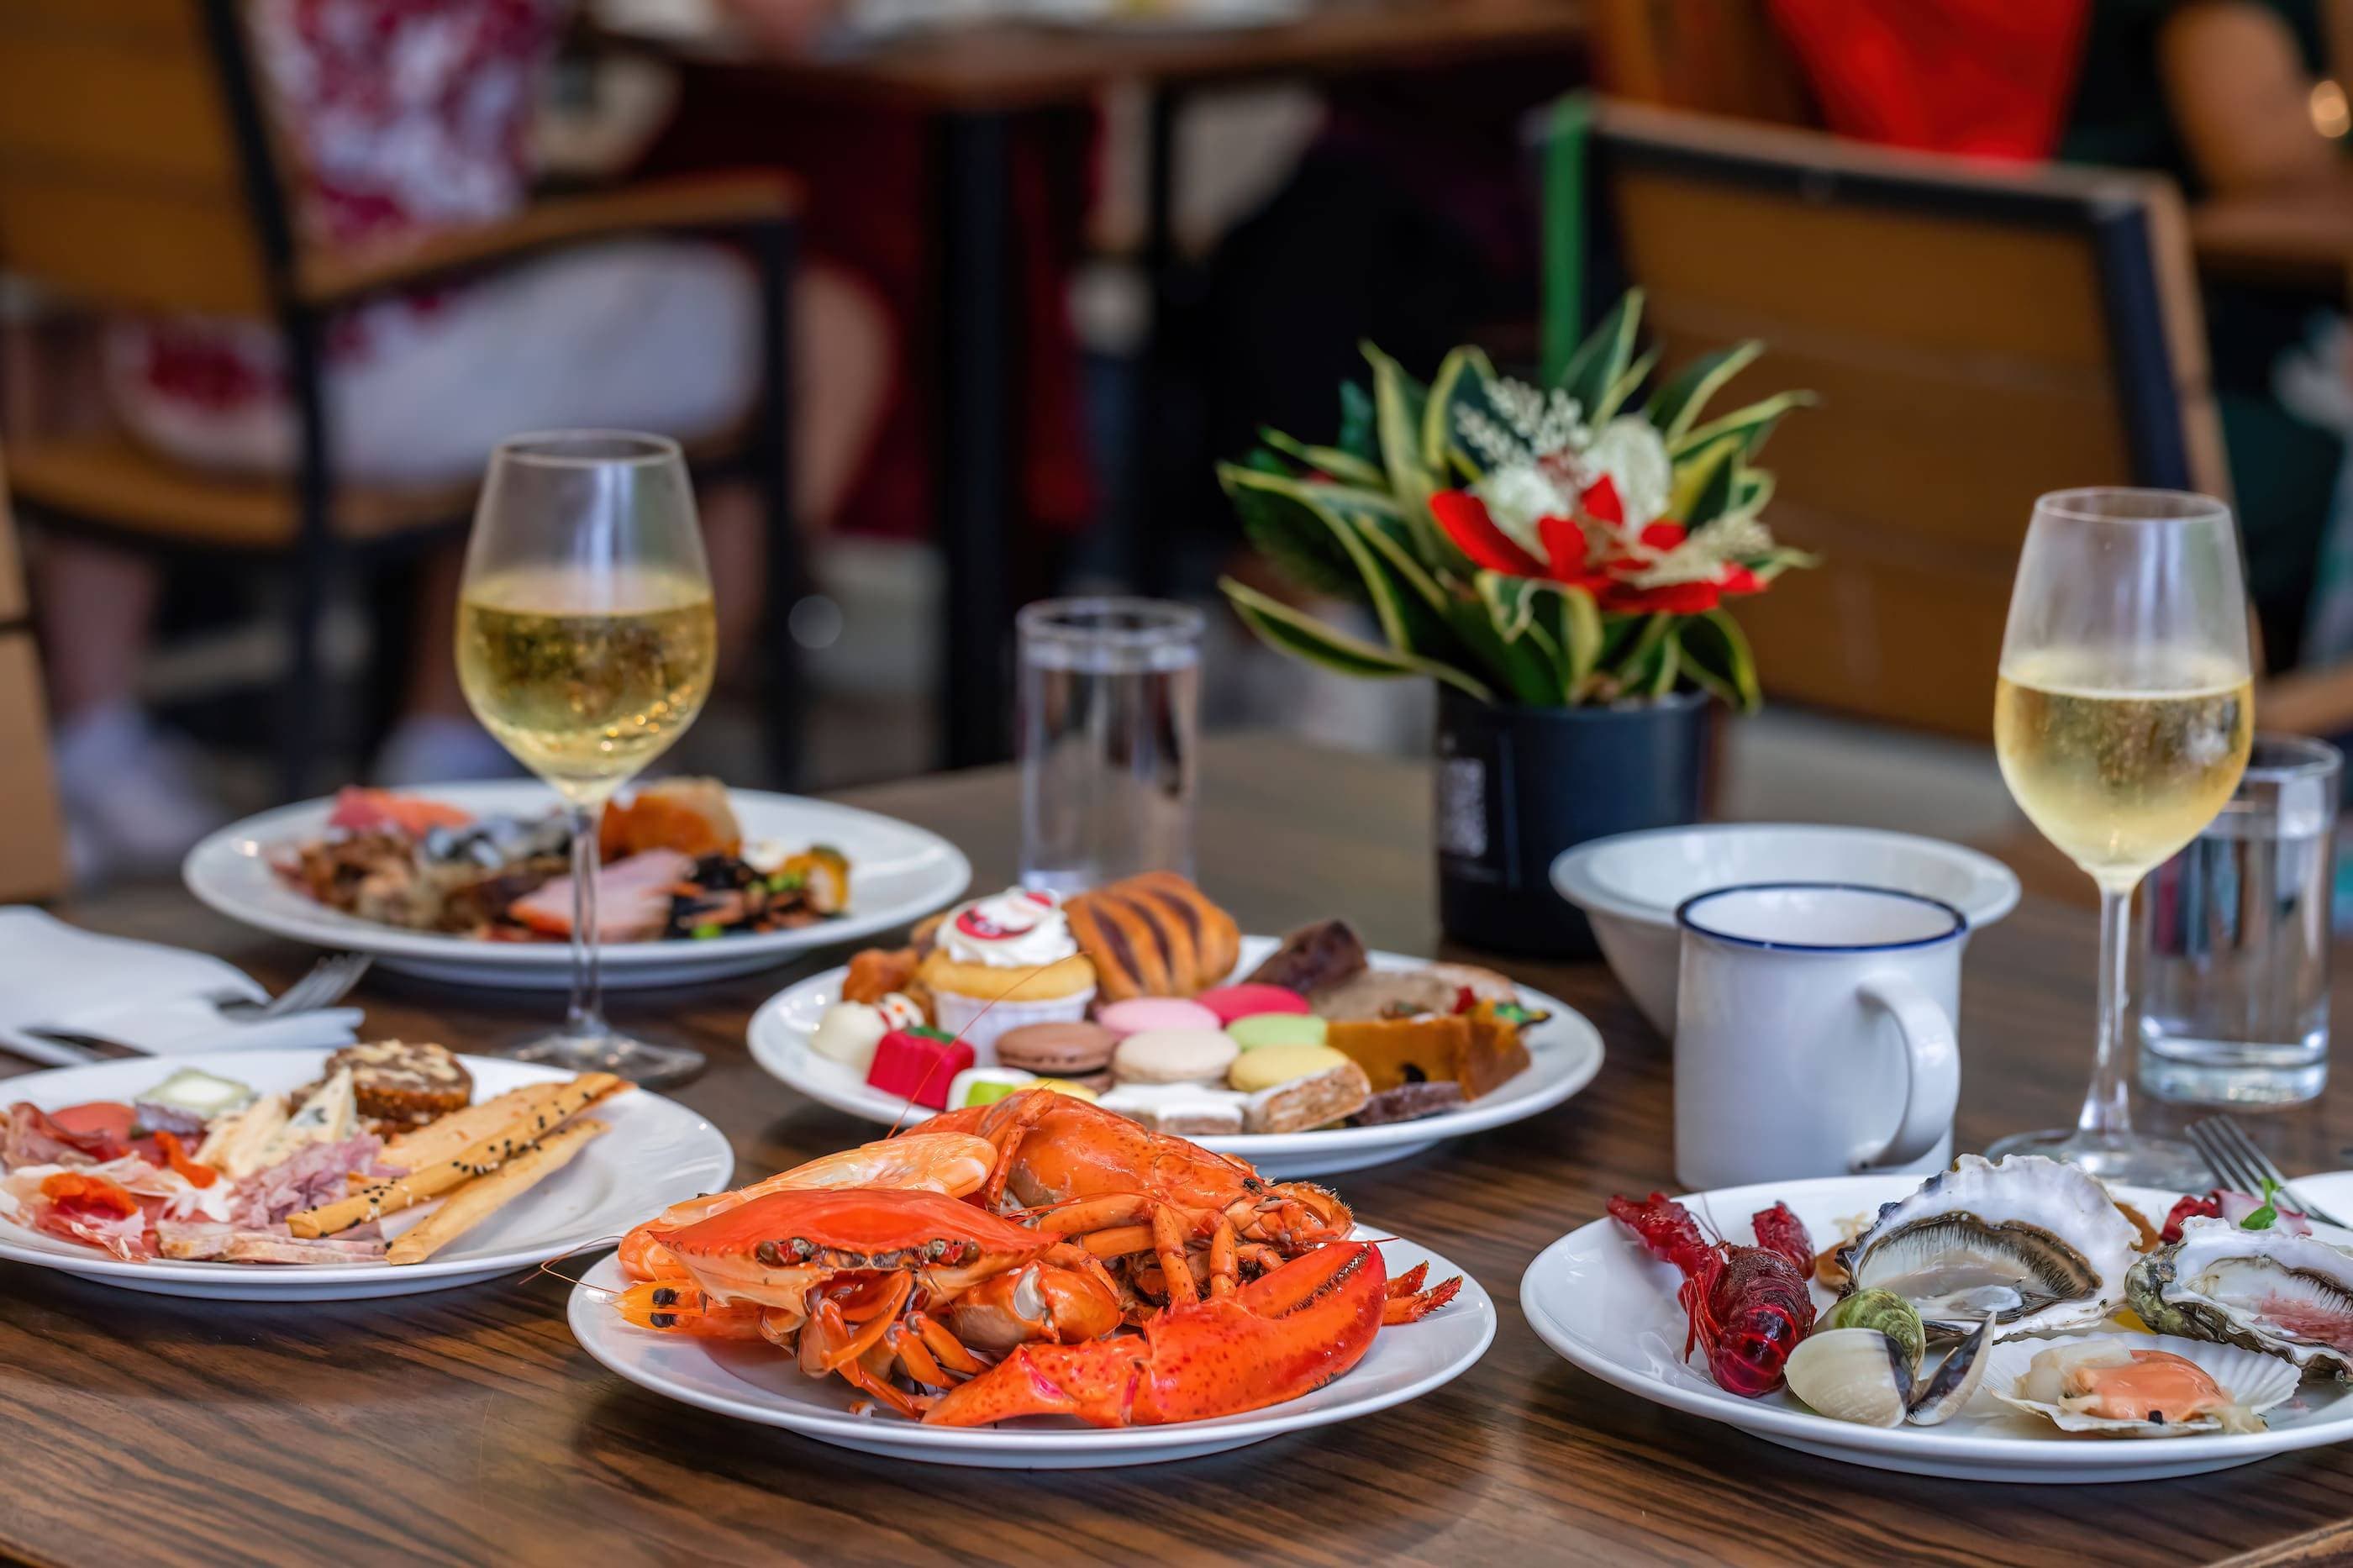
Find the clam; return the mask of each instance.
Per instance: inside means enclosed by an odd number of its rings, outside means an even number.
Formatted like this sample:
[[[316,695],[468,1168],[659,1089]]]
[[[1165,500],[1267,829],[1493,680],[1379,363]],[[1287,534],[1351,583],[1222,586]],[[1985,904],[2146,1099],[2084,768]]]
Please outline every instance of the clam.
[[[2302,1373],[2353,1378],[2353,1253],[2317,1236],[2296,1235],[2276,1227],[2250,1231],[2220,1218],[2191,1218],[2183,1225],[2182,1240],[2140,1258],[2128,1272],[2126,1290],[2136,1313],[2158,1332],[2237,1347],[2280,1358]]]
[[[1999,1319],[1990,1312],[1949,1352],[1914,1399],[1906,1417],[1913,1425],[1938,1426],[1960,1412],[1981,1387],[1991,1358],[1988,1355]]]
[[[1813,1410],[1831,1418],[1881,1427],[1939,1425],[1958,1412],[1975,1394],[1984,1375],[1994,1320],[1989,1313],[1924,1381],[1915,1374],[1915,1352],[1880,1327],[1820,1326],[1794,1350],[1783,1369],[1789,1390]]]
[[[2293,1395],[2299,1379],[2293,1366],[2257,1352],[2173,1335],[2108,1335],[2049,1342],[2014,1339],[1994,1347],[1986,1386],[1995,1398],[2072,1433],[2129,1437],[2163,1437],[2265,1429],[2263,1413]]]
[[[1909,1368],[1916,1374],[1925,1356],[1926,1339],[1921,1317],[1908,1301],[1890,1291],[1873,1288],[1842,1298],[1825,1311],[1816,1331],[1855,1328],[1878,1330],[1905,1351]]]
[[[1873,1225],[1839,1252],[1853,1294],[1878,1289],[1898,1296],[1916,1309],[1931,1339],[1968,1333],[1989,1311],[1997,1317],[1996,1338],[2096,1325],[2121,1300],[2137,1235],[2100,1183],[2078,1167],[2038,1156],[2012,1156],[1997,1163],[1966,1154],[1909,1195],[1883,1206]]]

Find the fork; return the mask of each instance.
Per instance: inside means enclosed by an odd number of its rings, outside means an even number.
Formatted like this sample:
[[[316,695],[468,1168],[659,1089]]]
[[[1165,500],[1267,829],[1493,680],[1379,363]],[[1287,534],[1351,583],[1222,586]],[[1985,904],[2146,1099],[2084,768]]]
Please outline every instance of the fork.
[[[2342,1229],[2345,1223],[2299,1194],[2276,1164],[2257,1146],[2247,1132],[2228,1114],[2220,1114],[2191,1122],[2187,1129],[2190,1141],[2228,1185],[2251,1194],[2263,1194],[2267,1180],[2288,1202],[2288,1205],[2306,1217]]]
[[[280,994],[259,1004],[238,996],[217,1004],[225,1016],[248,1022],[257,1022],[334,1005],[353,988],[372,965],[372,956],[353,952],[323,957]]]

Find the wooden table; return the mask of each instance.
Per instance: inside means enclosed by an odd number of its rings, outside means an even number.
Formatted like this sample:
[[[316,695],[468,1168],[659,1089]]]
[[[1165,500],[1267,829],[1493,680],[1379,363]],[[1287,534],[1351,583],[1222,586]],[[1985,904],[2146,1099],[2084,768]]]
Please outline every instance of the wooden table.
[[[699,37],[607,28],[617,41],[706,68],[755,69],[781,94],[887,104],[925,117],[931,128],[929,212],[907,220],[928,222],[934,236],[935,426],[933,435],[935,526],[947,573],[940,669],[941,756],[956,768],[1008,755],[1008,552],[1019,544],[1013,531],[1021,397],[1012,222],[1012,120],[1025,110],[1089,101],[1113,86],[1137,81],[1150,88],[1143,264],[1152,289],[1154,344],[1165,348],[1176,255],[1172,226],[1176,113],[1185,94],[1219,84],[1278,75],[1324,79],[1370,70],[1423,69],[1468,62],[1561,56],[1566,91],[1571,54],[1587,32],[1587,0],[1314,0],[1297,22],[1219,30],[987,26],[914,35],[828,57],[765,48],[733,31]],[[1142,592],[1167,592],[1177,526],[1164,500],[1172,488],[1149,472],[1136,488],[1137,533],[1129,549]],[[1146,465],[1167,420],[1165,363],[1150,346],[1129,446]]]
[[[1549,1114],[1335,1182],[1365,1215],[1439,1245],[1496,1295],[1501,1330],[1482,1364],[1441,1391],[1385,1415],[1172,1467],[1032,1475],[915,1466],[867,1458],[669,1403],[605,1373],[565,1330],[562,1285],[535,1277],[383,1302],[280,1307],[153,1299],[0,1264],[0,1559],[110,1568],[123,1562],[442,1563],[1152,1563],[1242,1559],[1299,1564],[1599,1563],[2209,1563],[2353,1518],[2353,1463],[2327,1448],[2184,1482],[2051,1489],[1917,1480],[1809,1458],[1654,1405],[1577,1372],[1537,1342],[1514,1304],[1520,1273],[1543,1245],[1599,1215],[1610,1193],[1671,1185],[1668,1054],[1600,966],[1514,966],[1589,1015],[1611,1053],[1592,1087]],[[1344,910],[1376,945],[1412,952],[1435,948],[1424,770],[1238,738],[1207,747],[1200,820],[1202,880],[1258,931]],[[1965,997],[1962,1145],[2073,1114],[2093,1023],[2094,923],[2083,911],[2033,898],[1971,945]],[[676,1027],[712,1055],[712,1069],[679,1094],[730,1133],[747,1178],[871,1135],[867,1126],[807,1103],[753,1068],[741,1044],[747,1011],[788,973],[683,994],[617,998],[620,1021]],[[982,889],[1011,874],[1016,780],[992,770],[866,790],[849,798],[944,831],[972,853]],[[370,1030],[487,1047],[546,1017],[554,999],[515,1005],[388,978],[363,988]],[[65,911],[86,923],[218,951],[278,983],[307,954],[216,921],[174,889],[111,895]],[[2342,1096],[2263,1124],[2291,1170],[2344,1164]]]

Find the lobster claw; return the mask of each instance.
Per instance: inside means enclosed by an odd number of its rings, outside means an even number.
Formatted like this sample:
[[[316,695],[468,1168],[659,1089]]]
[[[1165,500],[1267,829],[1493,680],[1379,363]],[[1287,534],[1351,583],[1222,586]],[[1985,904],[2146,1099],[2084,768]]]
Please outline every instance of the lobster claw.
[[[924,1415],[928,1423],[970,1427],[1029,1415],[1066,1415],[1100,1426],[1165,1424],[1240,1413],[1294,1399],[1348,1372],[1369,1349],[1380,1326],[1388,1297],[1385,1266],[1377,1247],[1356,1241],[1320,1247],[1227,1294],[1169,1309],[1146,1322],[1142,1334],[1065,1345],[1023,1344],[995,1367],[946,1394]]]

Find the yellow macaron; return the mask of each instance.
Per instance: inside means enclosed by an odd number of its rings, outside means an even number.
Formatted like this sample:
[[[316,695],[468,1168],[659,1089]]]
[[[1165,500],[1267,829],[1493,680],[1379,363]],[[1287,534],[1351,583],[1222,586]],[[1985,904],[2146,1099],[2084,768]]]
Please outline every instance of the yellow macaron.
[[[1239,1092],[1253,1093],[1346,1064],[1351,1059],[1337,1050],[1325,1046],[1303,1043],[1266,1046],[1240,1053],[1227,1074],[1229,1086]]]

